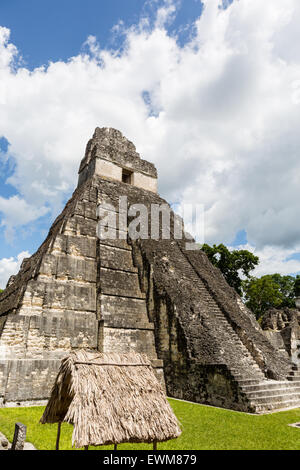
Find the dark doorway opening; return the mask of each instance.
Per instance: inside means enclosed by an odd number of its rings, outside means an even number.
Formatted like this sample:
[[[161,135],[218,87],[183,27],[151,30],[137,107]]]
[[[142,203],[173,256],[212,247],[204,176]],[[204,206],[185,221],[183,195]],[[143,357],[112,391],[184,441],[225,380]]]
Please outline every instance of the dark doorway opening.
[[[129,184],[132,184],[132,178],[133,172],[132,172],[128,170],[123,169],[122,172],[122,182]]]

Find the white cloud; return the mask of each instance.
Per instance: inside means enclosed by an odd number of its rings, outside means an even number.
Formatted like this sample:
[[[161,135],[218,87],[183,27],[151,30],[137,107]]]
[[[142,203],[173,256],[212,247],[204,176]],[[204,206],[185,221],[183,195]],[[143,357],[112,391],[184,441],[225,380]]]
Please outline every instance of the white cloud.
[[[10,31],[9,29],[5,27],[1,27],[0,30],[0,69],[2,73],[9,72],[9,69],[18,53],[17,49],[13,44],[9,43]]]
[[[299,35],[300,3],[295,0],[264,2],[260,0],[238,0],[225,10],[218,9],[220,0],[206,0],[203,14],[195,23],[195,35],[183,48],[167,33],[165,25],[173,15],[176,2],[168,1],[159,10],[153,29],[144,18],[140,24],[125,31],[125,42],[121,52],[102,50],[93,36],[88,37],[89,54],[82,53],[66,62],[57,62],[32,71],[16,66],[15,62],[19,57],[14,46],[10,44],[7,28],[0,29],[0,98],[0,131],[10,142],[10,155],[16,163],[14,174],[10,179],[33,214],[38,218],[48,204],[55,213],[61,208],[62,200],[76,185],[78,167],[87,141],[96,126],[116,127],[135,143],[142,156],[156,164],[159,170],[161,194],[171,202],[182,201],[204,203],[206,210],[206,242],[230,243],[238,230],[246,229],[250,243],[263,253],[264,247],[281,247],[285,250],[295,250],[300,243],[299,206],[300,150],[300,72]],[[145,90],[150,98],[153,115],[149,116],[149,105],[142,100]],[[8,224],[6,211],[4,223]]]
[[[3,217],[0,225],[5,226],[5,235],[9,242],[12,242],[14,235],[14,229],[21,226],[29,223],[46,214],[50,210],[45,207],[41,207],[37,208],[29,204],[23,199],[18,196],[13,196],[8,199],[6,199],[0,196],[0,211],[3,215]]]
[[[284,275],[294,274],[300,272],[300,259],[295,259],[291,258],[295,252],[295,249],[286,249],[278,247],[270,246],[266,246],[259,250],[253,246],[249,244],[244,244],[246,245],[235,246],[234,249],[243,249],[252,252],[259,257],[260,262],[258,266],[251,272],[251,275],[258,277],[268,274],[278,273]],[[296,249],[297,253],[300,253],[300,246]]]
[[[17,257],[4,258],[0,259],[0,289],[4,289],[6,285],[7,281],[11,275],[17,274],[18,271],[24,258],[26,258],[30,256],[30,254],[26,251],[20,253]]]
[[[176,8],[180,2],[177,0],[177,2],[173,0],[165,0],[164,4],[157,10],[155,25],[155,28],[160,28],[164,27],[167,23],[171,22],[174,18],[176,13]]]

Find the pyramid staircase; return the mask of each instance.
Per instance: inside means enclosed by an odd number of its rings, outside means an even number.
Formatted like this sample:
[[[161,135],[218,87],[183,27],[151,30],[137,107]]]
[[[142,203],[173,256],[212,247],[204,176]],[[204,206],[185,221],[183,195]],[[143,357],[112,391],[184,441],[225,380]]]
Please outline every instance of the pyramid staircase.
[[[268,411],[273,411],[282,409],[300,407],[300,372],[297,366],[292,366],[292,368],[288,375],[286,380],[279,381],[266,379],[262,380],[258,378],[257,379],[249,378],[245,375],[235,376],[243,392],[247,397],[253,408],[256,413]]]
[[[255,360],[250,352],[243,343],[225,315],[212,296],[199,276],[195,275],[193,280],[197,283],[197,287],[201,293],[201,298],[208,303],[211,319],[215,318],[222,332],[223,338],[227,336],[228,342],[233,350],[234,354],[227,363],[232,364],[228,368],[238,385],[242,393],[250,405],[249,409],[253,412],[260,413],[290,408],[300,407],[300,371],[297,365],[292,365],[285,380],[271,380],[267,378]],[[218,338],[218,330],[215,329],[215,334]],[[224,359],[226,356],[226,351],[224,351]],[[213,326],[217,323],[212,321]],[[210,322],[207,318],[205,322]]]

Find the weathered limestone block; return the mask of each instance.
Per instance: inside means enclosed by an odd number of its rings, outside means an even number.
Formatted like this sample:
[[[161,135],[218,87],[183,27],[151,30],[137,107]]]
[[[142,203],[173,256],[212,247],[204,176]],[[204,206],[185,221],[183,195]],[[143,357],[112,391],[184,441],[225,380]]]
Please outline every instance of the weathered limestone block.
[[[60,357],[73,348],[82,348],[97,349],[98,327],[98,323],[94,313],[83,313],[71,311],[58,315],[48,311],[46,316],[35,316],[11,315],[7,320],[4,330],[0,339],[0,359],[5,358],[10,359],[21,358],[46,358],[59,356]]]
[[[138,272],[137,268],[133,266],[132,256],[131,252],[127,250],[123,250],[115,247],[111,247],[100,244],[100,263],[101,267],[109,268],[131,272],[137,273]]]
[[[265,335],[272,343],[277,350],[284,353],[288,358],[289,356],[294,364],[300,364],[300,310],[287,308],[279,309],[273,308],[266,312],[263,318],[262,327]]]
[[[32,318],[31,325],[28,335],[27,342],[26,357],[37,357],[37,355],[44,357],[49,357],[50,352],[57,353],[65,353],[74,348],[84,348],[93,349],[97,347],[97,338],[98,322],[93,314],[72,313],[58,317],[49,315],[46,317],[36,317]]]
[[[112,320],[119,320],[134,322],[145,322],[148,320],[147,309],[145,299],[137,299],[126,297],[120,297],[105,295],[102,294],[100,303],[101,307],[101,317],[106,323]]]
[[[45,254],[45,255],[42,261],[40,269],[40,275],[51,277],[55,276],[57,269],[57,257],[54,255],[49,254]]]
[[[131,251],[131,249],[127,242],[127,236],[126,239],[119,238],[119,233],[117,230],[116,233],[117,234],[115,239],[110,239],[112,238],[105,239],[101,238],[101,246],[107,246],[115,248],[119,248],[125,250]]]
[[[101,159],[103,158],[98,158],[95,160],[95,164],[94,169],[95,173],[100,175],[104,178],[107,178],[119,181],[123,180],[122,179],[122,168],[119,166],[111,162]]]
[[[74,213],[77,215],[84,217],[86,219],[91,219],[95,221],[97,220],[97,207],[95,202],[81,200],[77,202]]]
[[[125,208],[124,204],[125,198],[121,201],[119,197],[121,195],[126,197],[126,193],[122,194],[119,194],[115,192],[110,192],[107,194],[101,190],[101,186],[97,192],[97,206],[99,206],[97,210],[98,220],[100,214],[104,214],[104,208],[107,211],[113,211],[117,213],[122,213],[127,212],[128,207]],[[106,184],[109,185],[109,181],[106,181]]]
[[[108,233],[112,233],[114,239],[116,234],[121,239],[127,239],[128,228],[127,225],[127,213],[122,211],[120,213],[118,210],[118,206],[115,207],[116,210],[110,210],[105,206],[99,205],[97,212],[98,219],[97,220],[98,226],[97,230],[97,234],[100,240]],[[101,232],[99,228],[99,227],[101,227]],[[106,235],[105,238],[109,238]]]
[[[65,253],[69,255],[72,255],[85,258],[89,258],[96,259],[96,248],[97,238],[89,238],[82,236],[75,236],[62,234],[58,234],[55,239],[52,248],[52,254]]]
[[[145,330],[117,328],[110,328],[104,326],[104,337],[103,348],[104,352],[115,352],[124,353],[130,350],[133,350],[137,352],[147,354],[149,358],[156,358],[156,352],[155,348],[153,331],[149,330]]]
[[[0,339],[0,359],[13,358],[21,358],[25,357],[26,351],[26,343],[30,320],[30,317],[12,315],[8,317]]]
[[[96,294],[94,286],[87,283],[86,284],[82,284],[71,282],[65,282],[57,280],[51,282],[45,283],[45,294],[43,304],[44,308],[63,308],[78,310],[96,312]]]
[[[23,315],[31,315],[40,312],[42,312],[44,301],[46,287],[46,283],[42,281],[34,281],[32,280],[28,282],[22,299],[20,304],[19,313]]]
[[[74,215],[74,216],[68,219],[65,224],[63,232],[66,235],[78,235],[92,237],[96,237],[96,221],[92,219],[87,219],[83,217],[78,215]]]
[[[95,283],[96,281],[97,270],[95,260],[82,258],[79,259],[69,255],[63,255],[57,256],[56,279],[67,279],[76,281],[80,282],[84,282]]]
[[[140,290],[138,277],[137,273],[133,273],[120,271],[104,268],[100,268],[100,281],[101,291],[105,294],[126,297],[144,298],[145,297]]]
[[[8,374],[6,375],[5,386],[4,390],[2,389],[3,396],[4,404],[10,403],[15,404],[34,401],[37,400],[44,400],[48,398],[53,384],[59,368],[60,360],[32,360],[25,359],[21,360],[14,360],[6,361],[0,360],[0,372],[3,366],[7,368]]]
[[[157,192],[157,179],[141,173],[134,173],[133,175],[133,179],[132,184],[133,184],[137,187],[143,188],[148,190],[150,191]]]
[[[276,349],[281,351],[282,352],[288,357],[288,354],[286,350],[284,342],[282,337],[281,332],[277,331],[266,330],[265,333],[265,334],[268,339],[273,345]]]

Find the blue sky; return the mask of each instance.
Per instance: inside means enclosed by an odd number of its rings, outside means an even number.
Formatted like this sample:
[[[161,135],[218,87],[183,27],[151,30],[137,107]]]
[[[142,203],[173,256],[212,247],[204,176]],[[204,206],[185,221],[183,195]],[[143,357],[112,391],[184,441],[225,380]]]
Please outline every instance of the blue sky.
[[[169,201],[192,202],[205,205],[206,242],[247,247],[260,256],[261,262],[257,275],[270,272],[295,273],[300,271],[300,228],[296,222],[300,218],[299,195],[300,160],[299,156],[300,54],[298,50],[300,7],[296,0],[265,2],[258,0],[109,0],[51,0],[2,0],[0,4],[0,287],[21,262],[22,256],[33,253],[43,241],[52,223],[76,187],[78,166],[88,139],[97,125],[116,127],[135,143],[142,157],[154,162],[159,171],[159,193]]]
[[[121,20],[128,26],[138,23],[141,16],[147,15],[153,18],[157,5],[164,3],[161,1],[153,2],[145,2],[141,0],[56,0],[26,0],[26,2],[18,0],[2,0],[0,6],[0,22],[11,30],[11,40],[21,51],[25,64],[31,69],[48,63],[48,61],[67,60],[78,53],[89,35],[95,35],[102,48],[117,48],[121,46],[121,38],[117,38],[112,33],[112,28]],[[182,44],[186,36],[190,34],[191,30],[188,26],[200,15],[203,5],[199,0],[185,0],[179,7],[174,20],[169,26],[170,33],[177,33]]]
[[[142,2],[138,0],[115,0],[109,1],[85,0],[54,0],[50,1],[28,0],[24,2],[17,0],[2,0],[0,8],[1,23],[12,30],[11,40],[21,50],[25,63],[31,68],[45,64],[49,61],[66,60],[73,55],[77,55],[86,39],[90,34],[95,35],[103,46],[112,45],[111,28],[121,19],[129,24],[137,22],[141,11]]]

